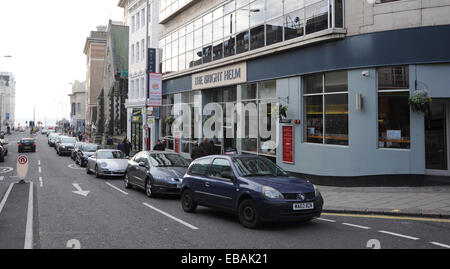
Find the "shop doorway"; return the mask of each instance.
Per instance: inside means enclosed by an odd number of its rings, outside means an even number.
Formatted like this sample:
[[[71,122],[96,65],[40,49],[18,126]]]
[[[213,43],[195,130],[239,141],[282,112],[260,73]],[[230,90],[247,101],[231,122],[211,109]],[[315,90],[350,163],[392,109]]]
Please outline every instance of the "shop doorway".
[[[430,110],[425,115],[425,162],[426,174],[442,176],[450,176],[449,165],[449,136],[450,132],[449,127],[450,126],[449,121],[449,100],[433,100],[430,106]]]

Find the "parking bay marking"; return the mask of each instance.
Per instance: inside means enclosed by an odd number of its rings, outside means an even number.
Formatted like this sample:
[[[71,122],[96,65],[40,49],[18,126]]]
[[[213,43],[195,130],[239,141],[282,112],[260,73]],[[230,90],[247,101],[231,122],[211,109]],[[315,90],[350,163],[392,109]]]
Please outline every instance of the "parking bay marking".
[[[3,181],[4,180],[4,176],[0,176],[0,181]]]
[[[447,245],[436,242],[430,242],[431,244],[446,248],[449,248],[450,250],[450,245]]]
[[[113,188],[122,193],[126,195],[128,195],[128,193],[122,190],[111,184],[107,182],[106,183],[107,185]]]
[[[414,240],[418,240],[420,239],[415,237],[399,234],[395,233],[386,231],[382,231],[382,230],[378,232],[383,233],[395,236],[404,238]]]
[[[358,225],[347,223],[341,223],[344,225],[353,227],[358,228],[365,229],[367,230],[371,228],[369,227]]]
[[[331,220],[322,218],[317,218],[318,220],[322,220],[323,221],[335,223],[336,221],[335,220]]]
[[[186,222],[171,215],[150,205],[146,203],[143,203],[143,205],[144,205],[172,219],[194,230],[198,230],[198,228]]]
[[[12,188],[15,183],[11,183],[8,188],[7,191],[4,196],[1,202],[0,203],[0,215],[6,202],[8,198]]]
[[[33,247],[33,182],[30,182],[29,196],[27,214],[26,231],[25,238],[24,249],[32,249]]]

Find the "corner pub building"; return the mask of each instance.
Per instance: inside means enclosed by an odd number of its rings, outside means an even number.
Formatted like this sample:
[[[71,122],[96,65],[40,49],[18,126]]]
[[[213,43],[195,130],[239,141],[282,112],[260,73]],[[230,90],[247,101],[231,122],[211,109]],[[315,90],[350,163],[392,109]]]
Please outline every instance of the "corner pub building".
[[[253,103],[257,106],[268,106],[268,111],[277,103],[287,106],[288,123],[282,123],[275,135],[281,144],[275,149],[269,150],[264,146],[268,139],[256,138],[235,139],[231,138],[215,139],[216,153],[223,153],[227,147],[236,148],[238,152],[265,156],[293,174],[305,175],[313,181],[339,185],[343,182],[358,185],[375,182],[386,184],[414,184],[421,181],[427,176],[449,176],[450,136],[450,1],[394,0],[253,0],[221,1],[217,0],[181,1],[161,0],[159,13],[163,31],[158,45],[162,51],[163,93],[159,137],[167,142],[168,149],[189,157],[194,138],[172,138],[166,119],[171,116],[171,107],[177,103],[188,103],[200,109],[210,102],[226,103],[231,102]],[[432,99],[428,112],[414,112],[407,101],[417,90],[426,91]],[[204,120],[204,116],[195,115],[192,122]],[[240,76],[223,77],[230,70]],[[203,135],[201,130],[193,130],[198,138]],[[223,125],[224,133],[229,126]],[[238,132],[242,126],[236,126]]]

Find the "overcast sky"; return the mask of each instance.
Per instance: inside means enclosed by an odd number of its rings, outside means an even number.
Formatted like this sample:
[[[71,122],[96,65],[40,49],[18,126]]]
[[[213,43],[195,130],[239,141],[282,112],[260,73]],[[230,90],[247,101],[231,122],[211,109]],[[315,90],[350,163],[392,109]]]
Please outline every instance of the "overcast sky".
[[[109,20],[123,21],[123,9],[116,6],[120,0],[26,0],[20,1],[0,0],[0,71],[12,72],[16,78],[16,125],[19,121],[23,125],[25,121],[33,119],[33,107],[36,106],[36,121],[54,123],[57,116],[60,120],[62,113],[68,120],[70,111],[69,99],[68,95],[71,91],[71,83],[77,80],[84,81],[86,77],[86,57],[83,52],[86,37],[99,25],[107,25]],[[4,58],[3,55],[12,55],[12,58]]]

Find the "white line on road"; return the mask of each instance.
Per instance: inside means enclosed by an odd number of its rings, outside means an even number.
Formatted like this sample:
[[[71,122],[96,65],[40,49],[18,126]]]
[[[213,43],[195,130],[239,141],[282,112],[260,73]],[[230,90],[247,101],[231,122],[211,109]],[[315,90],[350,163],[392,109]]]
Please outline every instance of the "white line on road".
[[[335,223],[336,221],[335,220],[331,220],[322,218],[317,218],[318,220],[322,220],[323,221]]]
[[[450,249],[450,245],[447,245],[436,242],[430,242],[430,243],[441,247],[448,248]]]
[[[41,165],[41,161],[39,159],[38,161],[38,165]]]
[[[27,216],[26,229],[25,240],[24,249],[32,249],[33,247],[33,182],[30,182],[29,196],[28,205]]]
[[[107,182],[106,183],[107,185],[113,188],[122,193],[126,195],[128,195],[128,193],[122,190],[111,184]]]
[[[41,177],[39,177],[40,187],[43,187],[43,178]]]
[[[390,232],[386,231],[380,231],[378,232],[383,233],[391,235],[405,238],[413,240],[419,240],[419,238],[408,236],[400,234]]]
[[[9,186],[9,187],[2,200],[0,203],[0,213],[1,213],[6,202],[6,200],[7,200],[12,188],[15,183],[11,183]]]
[[[38,167],[39,173],[42,173],[41,167],[40,166]]]
[[[341,224],[345,225],[358,228],[365,229],[370,229],[370,227],[369,227],[358,225],[347,223],[343,223]]]
[[[198,228],[188,223],[173,216],[167,213],[152,206],[146,203],[142,203],[146,206],[168,217],[190,228],[194,230],[198,230]]]
[[[4,180],[4,176],[0,176],[0,181],[3,181]]]

